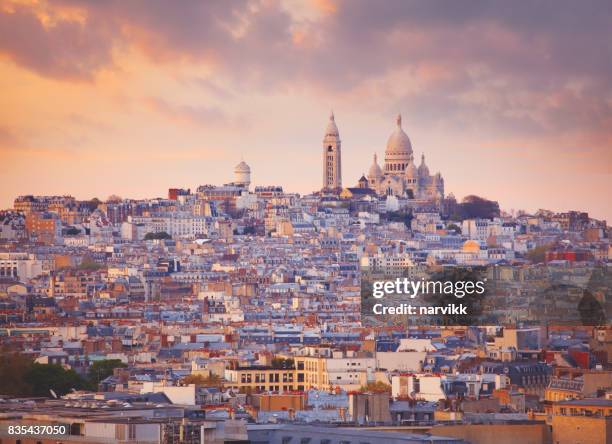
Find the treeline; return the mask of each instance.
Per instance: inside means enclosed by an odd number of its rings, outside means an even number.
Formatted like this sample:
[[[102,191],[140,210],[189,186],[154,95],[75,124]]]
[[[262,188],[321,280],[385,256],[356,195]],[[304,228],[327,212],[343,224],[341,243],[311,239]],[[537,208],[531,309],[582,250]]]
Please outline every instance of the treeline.
[[[475,195],[469,195],[464,198],[461,203],[457,204],[451,217],[452,220],[461,220],[478,218],[485,219],[491,219],[500,216],[500,210],[498,202],[489,200]]]
[[[150,232],[145,234],[144,239],[145,240],[159,240],[172,239],[171,235],[166,232],[162,231],[163,232]]]
[[[3,350],[0,354],[0,394],[9,396],[22,397],[26,396],[45,397],[51,397],[53,392],[60,397],[73,390],[97,390],[98,383],[112,374],[114,369],[126,366],[119,360],[103,360],[93,363],[90,367],[86,376],[82,376],[72,369],[66,369],[62,366],[57,364],[42,364],[36,363],[29,357],[14,351]]]

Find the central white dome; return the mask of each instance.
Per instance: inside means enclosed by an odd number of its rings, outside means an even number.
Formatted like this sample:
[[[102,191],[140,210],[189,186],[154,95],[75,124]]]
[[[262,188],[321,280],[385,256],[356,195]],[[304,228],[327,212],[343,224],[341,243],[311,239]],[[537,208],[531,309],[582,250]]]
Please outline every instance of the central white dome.
[[[413,152],[411,142],[408,136],[403,130],[401,126],[401,115],[398,115],[397,120],[397,127],[395,131],[391,134],[388,140],[385,154],[387,156],[391,156],[396,159],[400,156],[402,157],[406,156],[406,158],[411,157]]]

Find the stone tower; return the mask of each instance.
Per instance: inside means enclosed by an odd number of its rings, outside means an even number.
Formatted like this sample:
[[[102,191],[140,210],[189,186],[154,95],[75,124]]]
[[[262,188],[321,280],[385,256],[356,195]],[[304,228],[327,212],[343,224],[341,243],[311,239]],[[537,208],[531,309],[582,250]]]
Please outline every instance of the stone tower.
[[[323,190],[338,190],[342,188],[341,171],[341,143],[333,112],[330,115],[328,124],[326,128],[323,143]]]

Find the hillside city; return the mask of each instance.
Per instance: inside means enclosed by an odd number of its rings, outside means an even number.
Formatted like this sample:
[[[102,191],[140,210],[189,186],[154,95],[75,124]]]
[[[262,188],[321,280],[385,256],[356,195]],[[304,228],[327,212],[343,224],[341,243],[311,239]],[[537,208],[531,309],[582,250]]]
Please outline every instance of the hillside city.
[[[232,182],[222,185],[202,185],[196,189],[170,188],[166,197],[135,200],[112,195],[106,199],[79,200],[71,196],[17,196],[12,208],[0,212],[0,403],[2,440],[19,438],[19,442],[158,443],[182,442],[321,443],[506,443],[517,442],[542,443],[612,443],[612,330],[608,311],[592,325],[543,325],[526,317],[501,325],[367,325],[361,321],[361,266],[374,264],[405,269],[422,265],[452,267],[493,266],[509,281],[529,284],[530,273],[539,266],[558,272],[611,266],[610,226],[580,211],[504,212],[496,202],[473,195],[459,201],[445,192],[442,175],[414,165],[412,147],[401,127],[401,116],[386,148],[384,169],[378,166],[376,155],[370,172],[350,187],[342,187],[339,134],[332,113],[323,141],[323,188],[303,196],[276,186],[251,185],[251,168],[243,161],[236,166]],[[596,287],[591,297],[605,308],[610,301],[610,287]],[[33,426],[61,426],[61,437],[52,433],[37,434]]]

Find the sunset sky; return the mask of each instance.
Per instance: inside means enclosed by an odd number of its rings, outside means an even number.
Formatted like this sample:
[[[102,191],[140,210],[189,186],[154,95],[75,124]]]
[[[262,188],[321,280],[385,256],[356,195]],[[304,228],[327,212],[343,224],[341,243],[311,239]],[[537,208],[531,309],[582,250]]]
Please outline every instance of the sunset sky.
[[[112,195],[136,198],[166,196],[168,188],[231,182],[233,167],[243,158],[251,166],[254,185],[282,185],[286,190],[304,193],[321,188],[321,142],[330,110],[334,111],[341,136],[344,186],[353,186],[370,165],[375,151],[381,159],[398,111],[418,159],[424,151],[430,171],[444,174],[446,190],[460,199],[471,193],[499,201],[503,209],[587,210],[593,217],[612,219],[612,1],[491,2],[467,1],[214,1],[0,1],[0,208],[9,208],[18,194],[71,194],[81,199]]]

